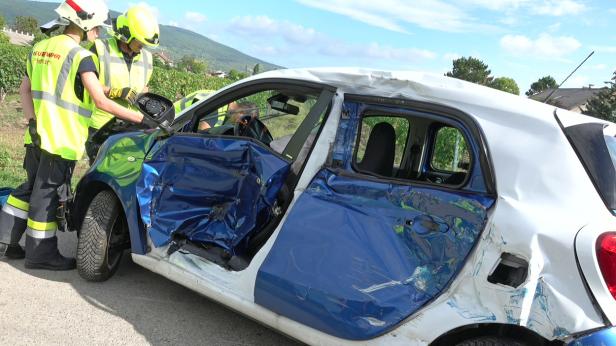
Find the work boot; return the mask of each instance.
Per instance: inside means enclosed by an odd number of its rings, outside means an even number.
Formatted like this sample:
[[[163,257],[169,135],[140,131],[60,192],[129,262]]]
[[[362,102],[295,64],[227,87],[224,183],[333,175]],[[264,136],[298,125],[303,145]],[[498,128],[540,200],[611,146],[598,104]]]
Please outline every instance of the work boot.
[[[25,258],[25,251],[17,244],[12,244],[8,245],[6,244],[0,243],[0,258],[4,257],[8,259],[21,259]]]
[[[76,260],[73,258],[68,258],[61,255],[57,248],[57,237],[55,237],[44,239],[39,239],[28,236],[26,238],[26,255],[25,268],[30,269],[41,269],[58,271],[71,270],[76,268]]]

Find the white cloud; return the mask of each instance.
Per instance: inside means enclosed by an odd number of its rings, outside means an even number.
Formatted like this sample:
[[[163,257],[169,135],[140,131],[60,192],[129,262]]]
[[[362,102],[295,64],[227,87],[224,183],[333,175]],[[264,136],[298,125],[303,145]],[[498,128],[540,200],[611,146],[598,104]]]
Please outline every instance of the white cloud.
[[[532,10],[538,14],[555,16],[572,15],[578,14],[586,10],[586,6],[578,1],[572,0],[546,0],[541,3],[533,4]]]
[[[410,63],[425,60],[435,59],[437,54],[428,50],[411,47],[393,47],[374,42],[363,44],[350,44],[335,40],[312,28],[305,27],[288,21],[278,21],[265,16],[244,16],[233,18],[227,29],[232,34],[248,37],[253,41],[262,41],[263,44],[253,44],[252,51],[261,55],[275,56],[282,54],[297,54],[298,52],[323,55],[375,61],[397,61]],[[283,40],[280,44],[276,45],[278,39]]]
[[[297,24],[286,21],[276,21],[266,16],[245,16],[241,17],[236,17],[231,20],[228,30],[236,34],[243,36],[255,37],[272,36],[278,36],[282,37],[288,42],[294,44],[310,44],[314,42],[317,36],[316,30],[312,28],[307,28]]]
[[[187,20],[194,23],[201,23],[207,20],[207,17],[203,14],[202,13],[189,11],[190,12],[186,12],[185,15],[186,20]]]
[[[559,30],[561,26],[561,23],[557,23],[553,24],[548,27],[548,31],[553,33]]]
[[[563,84],[563,87],[575,88],[588,87],[590,79],[588,76],[580,75],[576,76],[573,76]]]
[[[522,35],[507,35],[501,38],[500,44],[502,49],[514,55],[523,56],[530,56],[542,58],[560,58],[579,49],[581,45],[579,41],[572,37],[566,36],[555,37],[549,34],[544,33],[534,40]]]
[[[174,20],[170,21],[169,21],[168,25],[171,26],[178,27],[181,25],[176,21],[172,21]]]
[[[458,59],[462,57],[460,54],[456,53],[455,53],[450,52],[443,55],[443,60],[450,61],[452,61]]]
[[[616,53],[616,46],[593,46],[592,48],[595,52],[602,53]]]
[[[462,2],[468,3],[496,11],[516,9],[527,3],[531,2],[531,0],[466,0]]]
[[[505,25],[512,26],[517,24],[518,23],[518,19],[516,17],[512,16],[508,16],[501,19],[500,22]]]
[[[486,25],[479,25],[470,15],[460,8],[440,0],[425,0],[418,2],[413,2],[401,0],[382,0],[378,1],[364,0],[296,0],[301,4],[311,7],[343,15],[366,24],[392,31],[403,33],[407,33],[406,25],[411,24],[428,29],[450,32],[478,31]]]

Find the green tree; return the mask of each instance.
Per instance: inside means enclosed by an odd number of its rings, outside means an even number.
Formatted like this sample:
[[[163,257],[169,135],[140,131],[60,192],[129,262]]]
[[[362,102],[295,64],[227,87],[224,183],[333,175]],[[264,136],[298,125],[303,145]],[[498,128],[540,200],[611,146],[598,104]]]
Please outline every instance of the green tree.
[[[178,64],[178,69],[198,74],[202,74],[206,72],[208,67],[206,62],[197,58],[193,56],[187,55],[188,56],[183,56],[180,60]]]
[[[0,29],[4,28],[6,26],[6,22],[5,18],[1,15],[0,16]]]
[[[252,74],[255,75],[261,73],[261,64],[257,63],[253,68],[253,70]]]
[[[494,79],[490,82],[488,86],[492,88],[496,89],[513,94],[517,95],[521,94],[518,86],[514,79],[506,77],[499,77]]]
[[[10,42],[10,40],[8,36],[2,32],[0,32],[0,44],[9,44]]]
[[[608,87],[600,92],[594,97],[589,100],[586,106],[586,110],[582,113],[595,117],[612,122],[616,122],[616,73],[615,71],[612,80],[608,83]]]
[[[233,81],[237,81],[239,80],[247,77],[246,73],[243,73],[238,71],[234,69],[232,69],[229,71],[228,78]]]
[[[530,89],[526,92],[526,96],[531,96],[533,95],[549,89],[553,89],[557,87],[558,85],[556,81],[553,77],[548,75],[548,76],[543,77],[531,84]]]
[[[40,33],[39,25],[37,20],[33,17],[29,16],[18,16],[15,18],[14,29],[16,30],[29,33],[34,34]]]
[[[472,57],[464,57],[453,60],[453,67],[452,71],[446,73],[446,76],[455,78],[471,82],[482,85],[488,85],[493,79],[487,65],[480,60]]]

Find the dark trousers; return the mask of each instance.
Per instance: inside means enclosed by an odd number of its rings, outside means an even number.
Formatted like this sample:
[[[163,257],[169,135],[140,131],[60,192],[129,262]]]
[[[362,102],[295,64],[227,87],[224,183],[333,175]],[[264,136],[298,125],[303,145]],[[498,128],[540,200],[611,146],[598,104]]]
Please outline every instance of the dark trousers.
[[[70,192],[70,182],[76,161],[66,160],[56,155],[51,154],[32,146],[28,146],[24,163],[24,167],[27,172],[27,181],[21,185],[11,194],[0,215],[0,242],[7,244],[16,244],[25,231],[27,236],[26,241],[26,259],[32,262],[44,262],[49,258],[57,255],[57,243],[56,232],[58,228],[56,217],[59,204],[61,199],[66,200]]]

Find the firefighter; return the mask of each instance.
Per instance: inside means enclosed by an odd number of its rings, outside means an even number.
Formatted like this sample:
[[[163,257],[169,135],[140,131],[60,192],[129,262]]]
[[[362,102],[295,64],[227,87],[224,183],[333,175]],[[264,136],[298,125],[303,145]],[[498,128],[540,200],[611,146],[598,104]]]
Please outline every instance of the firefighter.
[[[58,251],[56,234],[57,228],[56,215],[61,196],[65,200],[70,190],[70,181],[75,163],[83,154],[89,122],[95,107],[107,111],[127,121],[138,123],[143,122],[152,128],[158,125],[138,113],[122,107],[105,97],[102,87],[97,77],[97,71],[92,53],[80,46],[81,41],[88,40],[93,41],[108,18],[108,10],[103,0],[64,0],[55,11],[59,18],[43,26],[43,31],[48,32],[63,27],[63,33],[37,43],[27,59],[26,74],[19,89],[25,117],[29,121],[25,140],[26,148],[24,167],[27,172],[27,181],[11,193],[0,214],[0,255],[12,259],[26,258],[25,267],[32,269],[67,270],[75,269],[75,259],[62,256]],[[25,252],[17,243],[26,232]]]
[[[153,58],[151,53],[143,48],[147,46],[153,48],[159,45],[159,27],[156,17],[144,6],[138,5],[132,7],[112,21],[111,37],[106,39],[96,39],[89,49],[98,59],[99,79],[107,96],[123,107],[135,110],[136,108],[132,105],[138,95],[148,91],[148,84],[153,72]],[[89,131],[89,139],[97,131],[112,119],[113,115],[101,109],[97,108],[91,119]],[[91,164],[96,156],[98,147],[88,139],[86,143],[86,151]]]

